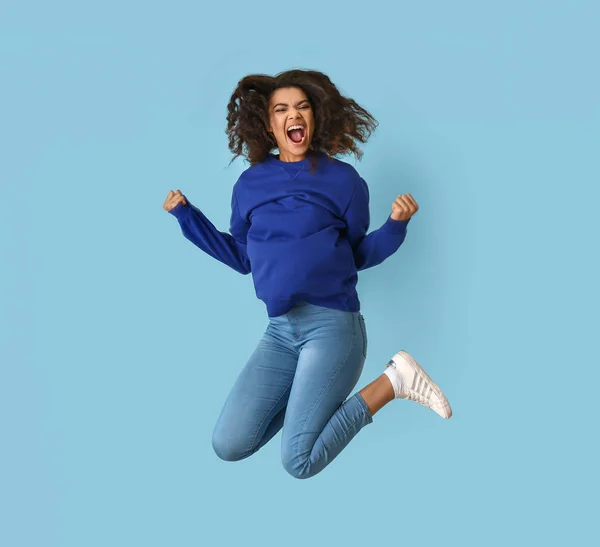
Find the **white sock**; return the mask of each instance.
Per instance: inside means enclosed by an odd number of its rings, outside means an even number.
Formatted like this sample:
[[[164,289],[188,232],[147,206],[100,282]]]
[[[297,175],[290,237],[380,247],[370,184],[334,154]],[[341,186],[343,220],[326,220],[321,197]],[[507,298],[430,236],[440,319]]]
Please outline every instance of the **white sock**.
[[[396,370],[393,366],[387,366],[384,372],[388,377],[392,385],[394,392],[396,398],[398,398],[401,392],[402,386],[402,381],[400,376]]]

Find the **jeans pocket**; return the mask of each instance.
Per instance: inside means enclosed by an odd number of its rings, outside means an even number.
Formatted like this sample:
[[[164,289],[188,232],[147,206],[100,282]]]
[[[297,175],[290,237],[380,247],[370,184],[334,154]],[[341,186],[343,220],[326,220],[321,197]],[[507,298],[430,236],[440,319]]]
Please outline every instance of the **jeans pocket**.
[[[363,355],[366,359],[368,346],[368,341],[366,327],[365,320],[362,314],[358,313],[358,321],[361,329],[363,341]]]

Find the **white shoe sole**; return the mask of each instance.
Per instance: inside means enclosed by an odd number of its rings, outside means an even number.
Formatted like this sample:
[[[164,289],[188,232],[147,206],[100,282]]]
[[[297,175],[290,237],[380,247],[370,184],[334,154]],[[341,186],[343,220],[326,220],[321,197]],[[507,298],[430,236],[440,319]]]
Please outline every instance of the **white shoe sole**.
[[[452,416],[452,410],[448,400],[441,390],[437,385],[424,370],[416,361],[410,354],[404,351],[400,351],[394,356],[399,356],[405,359],[423,375],[430,383],[433,391],[439,398],[442,404],[443,411],[446,415],[441,417],[448,419]]]

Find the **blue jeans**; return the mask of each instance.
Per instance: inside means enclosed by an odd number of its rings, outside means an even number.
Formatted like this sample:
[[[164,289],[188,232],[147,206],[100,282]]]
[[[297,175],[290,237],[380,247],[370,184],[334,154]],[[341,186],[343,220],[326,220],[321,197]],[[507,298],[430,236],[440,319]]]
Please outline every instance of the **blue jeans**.
[[[222,460],[235,461],[246,458],[260,449],[283,427],[281,456],[284,468],[295,478],[310,478],[326,467],[364,426],[373,422],[373,417],[359,392],[346,399],[360,378],[366,356],[367,348],[366,328],[362,314],[320,307],[302,301],[286,314],[271,319],[257,347],[240,373],[224,405],[215,427],[212,441],[215,452]]]

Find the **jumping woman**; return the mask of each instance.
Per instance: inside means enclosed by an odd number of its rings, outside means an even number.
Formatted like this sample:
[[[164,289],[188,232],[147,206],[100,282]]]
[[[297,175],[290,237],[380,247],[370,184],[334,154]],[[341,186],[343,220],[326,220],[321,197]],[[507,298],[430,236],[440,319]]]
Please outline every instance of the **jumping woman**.
[[[240,80],[228,104],[227,131],[233,159],[243,155],[250,164],[232,188],[230,233],[221,232],[178,190],[169,192],[162,208],[176,217],[184,236],[206,253],[243,274],[252,274],[256,296],[266,304],[268,326],[238,377],[215,425],[212,441],[215,453],[224,460],[237,461],[253,455],[282,428],[282,462],[286,471],[296,478],[310,478],[324,469],[373,418],[374,414],[395,398],[415,401],[447,419],[453,414],[445,395],[407,351],[396,352],[379,377],[349,398],[360,377],[367,353],[367,334],[356,289],[358,271],[378,265],[397,251],[405,239],[408,223],[419,207],[410,194],[399,195],[392,204],[391,214],[380,228],[370,232],[369,191],[366,183],[353,166],[333,157],[338,154],[362,155],[356,142],[365,143],[378,124],[371,114],[353,100],[342,95],[326,74],[316,71],[290,70],[273,77],[260,74],[246,76]]]

